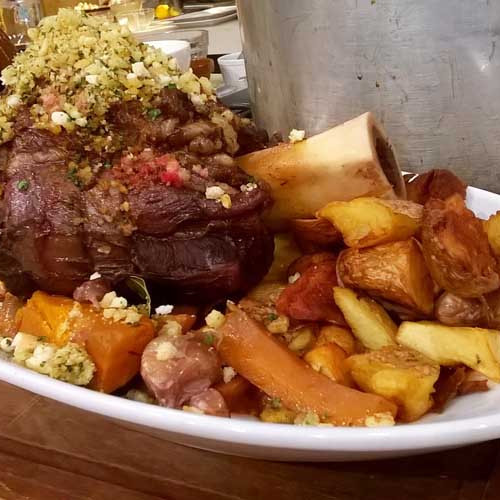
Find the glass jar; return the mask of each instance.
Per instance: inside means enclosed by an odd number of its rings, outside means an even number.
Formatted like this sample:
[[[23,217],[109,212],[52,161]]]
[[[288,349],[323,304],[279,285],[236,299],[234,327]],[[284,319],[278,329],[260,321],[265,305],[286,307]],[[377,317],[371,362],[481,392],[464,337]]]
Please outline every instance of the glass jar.
[[[29,42],[27,34],[28,29],[37,26],[42,17],[42,8],[39,0],[14,0],[6,1],[4,0],[0,2],[0,28],[8,35],[10,40],[17,46],[23,46]]]

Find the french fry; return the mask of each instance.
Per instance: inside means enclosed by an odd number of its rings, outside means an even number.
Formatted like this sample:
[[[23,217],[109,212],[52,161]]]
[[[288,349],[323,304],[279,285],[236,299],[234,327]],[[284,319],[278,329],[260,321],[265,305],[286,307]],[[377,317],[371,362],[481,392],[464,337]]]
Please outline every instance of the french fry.
[[[416,240],[410,239],[403,241],[393,242],[369,248],[360,249],[352,248],[345,250],[340,254],[337,265],[338,276],[340,281],[344,286],[362,290],[373,296],[399,304],[427,316],[432,313],[434,299],[433,282],[428,270],[419,245]]]
[[[304,359],[313,369],[340,384],[352,387],[353,385],[346,362],[347,356],[344,350],[335,343],[330,343],[316,346],[304,355]]]
[[[454,366],[463,364],[481,373],[495,381],[500,382],[500,332],[496,330],[466,327],[455,327],[445,326],[438,323],[422,321],[424,322],[403,322],[400,326],[397,336],[397,340],[400,344],[418,351],[443,366]]]
[[[421,225],[423,206],[411,202],[400,200],[383,200],[378,198],[366,197],[346,202],[336,201],[330,203],[318,211],[318,216],[329,220],[342,234],[345,244],[350,247],[362,248],[390,242],[408,239],[418,231]]]
[[[347,365],[356,384],[364,391],[382,396],[396,403],[400,409],[398,416],[402,421],[409,422],[416,420],[426,413],[434,405],[431,395],[434,391],[433,387],[439,376],[440,366],[416,351],[400,346],[388,346],[379,350],[353,356],[347,359]]]
[[[346,321],[352,330],[357,339],[368,349],[376,350],[388,345],[396,344],[396,335],[398,330],[396,325],[383,308],[371,298],[358,296],[354,291],[346,288],[334,287],[334,294],[335,302],[342,312]]]

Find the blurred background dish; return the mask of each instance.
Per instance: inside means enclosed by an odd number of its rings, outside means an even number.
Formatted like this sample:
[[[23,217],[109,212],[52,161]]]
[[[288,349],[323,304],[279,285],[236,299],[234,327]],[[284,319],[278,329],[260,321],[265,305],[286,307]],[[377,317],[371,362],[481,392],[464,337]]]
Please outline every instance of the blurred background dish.
[[[119,14],[114,14],[119,24],[123,26],[127,26],[132,32],[136,32],[146,30],[150,26],[153,21],[155,16],[154,9],[150,8],[145,8],[147,9],[134,10],[122,12]]]
[[[112,14],[118,19],[118,17],[132,11],[138,11],[142,9],[143,4],[142,0],[112,0],[109,5]]]
[[[159,33],[136,33],[135,35],[138,40],[149,44],[159,48],[168,47],[167,43],[162,46],[162,42],[171,41],[181,41],[186,42],[190,52],[190,64],[194,73],[198,76],[204,76],[209,78],[214,69],[214,64],[212,60],[208,58],[209,34],[207,30],[175,30],[175,31]]]
[[[175,57],[180,69],[184,72],[189,69],[191,62],[191,50],[189,42],[182,40],[154,40],[146,42],[146,44],[162,50],[163,52],[172,57]]]
[[[245,64],[245,61],[241,52],[237,53],[231,53],[218,58],[218,62],[223,78],[225,87],[239,90],[248,87]]]

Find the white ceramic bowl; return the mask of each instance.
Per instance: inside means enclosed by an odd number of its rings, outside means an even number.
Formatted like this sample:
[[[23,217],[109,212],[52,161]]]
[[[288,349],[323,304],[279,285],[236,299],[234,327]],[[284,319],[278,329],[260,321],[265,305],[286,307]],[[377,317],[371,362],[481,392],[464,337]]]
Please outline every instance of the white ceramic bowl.
[[[228,419],[194,414],[131,401],[63,383],[25,369],[7,361],[0,360],[0,379],[33,392],[76,407],[120,420],[124,425],[161,438],[190,446],[213,451],[264,459],[291,461],[305,460],[312,461],[348,461],[374,459],[412,455],[447,449],[493,439],[500,438],[500,385],[485,393],[478,393],[454,399],[441,414],[430,414],[416,423],[392,427],[366,428],[310,427],[263,423],[247,418],[236,418]],[[485,218],[500,209],[500,195],[469,187],[467,198],[468,205],[481,217]]]
[[[224,87],[242,88],[247,86],[247,80],[245,62],[243,58],[239,58],[241,54],[240,52],[236,53],[228,54],[217,59],[224,79]]]
[[[182,40],[153,40],[149,41],[145,41],[146,44],[162,50],[163,52],[172,57],[175,57],[180,68],[184,72],[189,69],[191,61],[191,48],[189,42]]]

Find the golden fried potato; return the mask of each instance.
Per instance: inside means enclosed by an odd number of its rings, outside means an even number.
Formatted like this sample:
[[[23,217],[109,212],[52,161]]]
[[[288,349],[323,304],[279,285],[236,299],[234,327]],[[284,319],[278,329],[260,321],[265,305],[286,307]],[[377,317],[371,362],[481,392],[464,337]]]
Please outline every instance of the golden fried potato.
[[[424,205],[431,198],[444,200],[453,194],[457,194],[463,199],[465,199],[467,185],[449,170],[435,169],[423,174],[405,176],[405,181],[407,193],[407,199],[416,203]]]
[[[366,348],[375,350],[388,345],[392,345],[396,343],[397,326],[392,320],[382,306],[370,298],[358,296],[354,291],[347,288],[335,287],[334,292],[335,302],[343,314],[354,335]]]
[[[446,366],[455,366],[459,364],[463,364],[481,373],[495,381],[500,382],[500,332],[496,330],[466,327],[452,327],[433,322],[402,322],[397,334],[397,341],[404,346],[415,349],[441,365]]]
[[[326,376],[337,383],[348,386],[353,386],[352,380],[346,362],[347,356],[344,350],[335,343],[330,343],[317,346],[306,353],[303,358],[313,369]]]
[[[347,202],[339,201],[331,202],[318,212],[318,216],[328,219],[342,234],[345,244],[350,247],[363,248],[393,241],[405,240],[414,235],[421,227],[423,206],[411,202],[400,200],[385,200],[369,197],[355,199]]]
[[[300,249],[306,253],[314,253],[319,251],[328,249],[342,242],[342,235],[328,220],[321,218],[313,219],[294,219],[290,221],[290,228]]]
[[[470,298],[479,297],[484,294],[498,289],[500,285],[500,278],[497,272],[497,263],[488,243],[488,239],[481,222],[466,206],[460,195],[456,194],[444,201],[432,199],[425,205],[422,232],[422,242],[423,252],[427,265],[434,280],[445,290],[461,297]]]
[[[271,268],[263,281],[267,283],[270,282],[272,283],[281,282],[287,283],[288,275],[288,269],[292,262],[302,256],[302,253],[298,247],[292,235],[288,233],[275,234],[274,244],[275,242],[274,259]]]
[[[426,265],[418,243],[413,238],[409,240],[394,242],[363,249],[351,248],[342,252],[338,258],[337,267],[338,276],[341,283],[347,287],[364,290],[371,295],[399,304],[425,315],[432,314],[434,298],[433,282]]]
[[[382,396],[396,403],[399,408],[398,416],[400,420],[407,422],[416,420],[426,413],[434,404],[431,395],[434,391],[433,387],[439,376],[440,366],[414,350],[399,346],[387,346],[379,350],[352,356],[347,360],[347,365],[356,384],[364,391]]]
[[[486,221],[484,221],[483,226],[487,234],[488,240],[491,247],[494,253],[498,257],[500,257],[500,211],[499,211],[493,215]]]
[[[335,325],[329,325],[321,328],[316,342],[316,346],[320,346],[333,343],[338,345],[349,356],[356,352],[356,340],[349,329]]]

